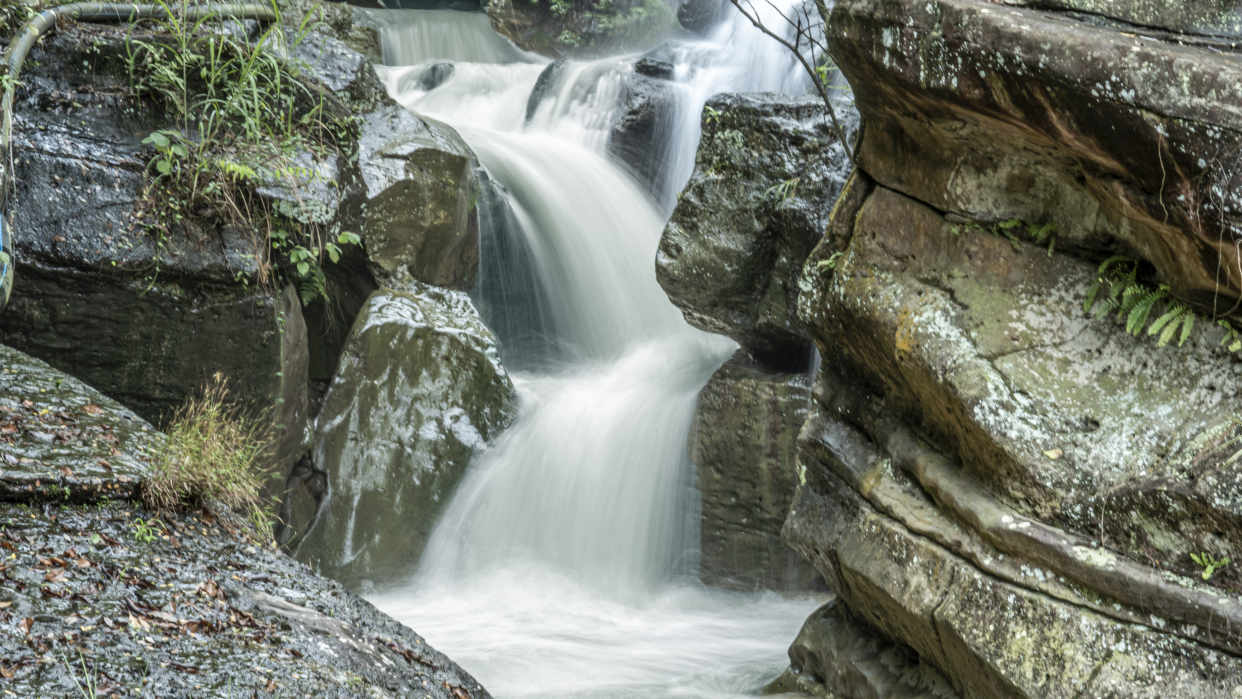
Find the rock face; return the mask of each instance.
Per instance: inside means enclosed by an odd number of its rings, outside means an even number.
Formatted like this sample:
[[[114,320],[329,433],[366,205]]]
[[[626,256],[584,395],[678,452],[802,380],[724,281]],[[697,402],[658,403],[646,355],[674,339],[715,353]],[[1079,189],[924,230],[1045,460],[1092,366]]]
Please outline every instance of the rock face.
[[[326,474],[327,489],[314,521],[291,541],[297,556],[328,576],[355,585],[365,581],[382,584],[414,569],[430,531],[472,458],[514,418],[514,388],[498,359],[494,337],[478,318],[466,295],[413,284],[410,291],[379,290],[371,297],[355,323],[316,427],[314,465]]]
[[[846,697],[881,696],[874,684],[855,684],[876,662],[842,629],[857,628],[938,673],[957,697],[1224,697],[1242,688],[1242,588],[1235,565],[1207,571],[1189,555],[1237,559],[1241,517],[1236,437],[1242,432],[1242,362],[1219,345],[1225,331],[1205,317],[1164,348],[1132,316],[1084,314],[1084,302],[1101,277],[1100,260],[1118,254],[1140,260],[1138,280],[1208,315],[1235,313],[1239,284],[1233,218],[1238,208],[1220,152],[1238,140],[1233,61],[1203,47],[1136,38],[1127,28],[1088,17],[967,0],[847,0],[837,3],[829,22],[833,57],[853,86],[863,123],[859,165],[832,212],[827,234],[807,259],[800,278],[799,315],[823,357],[798,452],[801,481],[783,531],[784,542],[817,567],[838,597],[838,611],[811,619],[835,641],[811,648],[806,631],[791,651],[790,686],[808,686],[792,669],[837,679],[823,686]],[[1204,7],[1182,4],[1150,22],[1172,28]],[[1146,3],[1112,2],[1111,16],[1136,22]],[[909,696],[942,696],[930,684]],[[1161,301],[1151,317],[1173,307]],[[1084,9],[1091,3],[1050,3]]]
[[[988,222],[1012,219],[1057,226],[1058,247],[1100,259],[1116,252],[1148,261],[1176,297],[1195,303],[1204,313],[1228,315],[1242,312],[1242,268],[1235,245],[1238,213],[1226,203],[1238,195],[1234,157],[1242,137],[1242,121],[1233,107],[1242,95],[1242,68],[1231,58],[1204,48],[1142,39],[1124,28],[1097,27],[1061,13],[1011,8],[974,0],[926,3],[851,0],[837,4],[833,17],[834,57],[856,91],[857,105],[867,124],[859,151],[866,170],[880,182],[941,211]],[[1065,6],[1107,5],[1118,8],[1166,7],[1169,13],[1204,12],[1218,3],[1153,3],[1132,0],[1115,3],[1065,2]],[[1213,17],[1230,16],[1216,8]]]
[[[188,228],[164,242],[151,235],[134,235],[134,210],[147,160],[136,134],[153,129],[144,119],[125,115],[108,91],[124,82],[106,68],[121,48],[114,27],[84,26],[46,38],[33,54],[16,112],[14,138],[17,183],[10,209],[16,234],[17,275],[10,306],[0,318],[0,336],[6,342],[74,374],[158,423],[217,372],[224,374],[241,400],[268,407],[282,397],[290,404],[304,403],[306,357],[292,337],[287,343],[279,331],[282,317],[297,326],[301,310],[294,294],[269,293],[238,281],[238,276],[256,275],[255,248],[248,233],[226,226],[216,230]],[[80,45],[100,44],[93,66],[83,66]]]
[[[408,697],[414,694],[445,699],[490,696],[476,681],[414,633],[343,588],[261,542],[245,524],[226,514],[145,511],[135,499],[148,472],[144,461],[164,437],[135,414],[81,382],[11,348],[0,346],[0,497],[0,544],[6,555],[0,575],[0,683],[13,696],[72,696],[82,694],[152,696],[236,697],[240,693],[335,697]]]
[[[705,584],[734,590],[807,590],[822,582],[817,573],[780,542],[780,534],[797,484],[796,439],[804,421],[810,400],[810,382],[808,374],[769,374],[746,362],[743,357],[736,357],[717,371],[700,394],[691,438],[691,461],[696,465],[701,503],[700,577]]]
[[[360,157],[366,162],[361,172],[366,185],[363,231],[368,260],[377,278],[386,282],[402,271],[422,283],[468,291],[474,284],[479,262],[477,201],[480,192],[473,171],[477,166],[472,153],[456,132],[444,124],[414,115],[400,107],[390,106],[367,116]]]
[[[124,65],[126,29],[102,25],[76,24],[46,38],[31,56],[15,117],[15,162],[18,181],[10,206],[17,235],[17,283],[11,303],[0,320],[0,339],[78,376],[158,425],[219,372],[236,398],[257,411],[272,407],[274,468],[267,489],[275,497],[288,488],[292,469],[311,448],[311,422],[322,394],[307,387],[329,384],[353,319],[379,283],[401,275],[448,287],[470,288],[478,268],[475,158],[452,128],[414,116],[391,101],[366,55],[379,50],[375,31],[352,23],[352,8],[314,2],[289,2],[283,7],[287,21],[323,20],[291,50],[328,93],[325,109],[354,119],[355,128],[341,136],[341,154],[316,161],[306,152],[299,164],[308,174],[297,193],[278,181],[257,188],[279,215],[316,227],[329,239],[343,230],[362,234],[363,246],[346,246],[340,264],[324,263],[330,302],[318,298],[303,306],[291,282],[277,282],[273,289],[257,283],[261,259],[288,270],[290,261],[270,254],[261,236],[215,219],[194,220],[162,236],[145,230],[139,223],[145,169],[152,154],[140,141],[146,133],[170,126],[166,115],[132,108]],[[96,47],[88,57],[80,53],[83,45]]]
[[[824,120],[824,107],[816,99],[750,94],[717,96],[708,102],[702,125],[703,133],[693,174],[661,238],[656,264],[658,281],[693,326],[732,337],[762,364],[781,370],[796,370],[807,365],[811,342],[797,317],[798,278],[804,259],[824,234],[828,213],[844,179],[843,164],[848,162]]]
[[[637,178],[657,200],[671,199],[676,185],[672,183],[674,150],[670,141],[674,134],[674,119],[679,110],[681,101],[686,97],[685,92],[669,80],[674,66],[656,54],[643,57],[636,63],[634,72],[625,75],[623,86],[623,106],[613,124],[609,135],[608,150],[613,157],[625,164]]]
[[[791,666],[782,676],[764,688],[764,694],[796,693],[827,698],[842,696],[863,699],[957,699],[958,695],[939,672],[921,661],[911,648],[886,640],[864,623],[854,618],[849,610],[835,600],[826,604],[808,618],[789,651]]]

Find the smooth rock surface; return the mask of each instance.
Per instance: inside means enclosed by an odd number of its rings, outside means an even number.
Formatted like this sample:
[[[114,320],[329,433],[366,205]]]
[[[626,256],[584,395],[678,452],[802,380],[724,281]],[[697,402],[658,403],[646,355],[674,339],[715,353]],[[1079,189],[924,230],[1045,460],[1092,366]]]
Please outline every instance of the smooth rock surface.
[[[482,323],[465,294],[410,283],[409,291],[381,290],[372,295],[356,321],[317,423],[313,464],[327,475],[327,492],[304,537],[294,543],[296,557],[311,564],[319,572],[350,585],[385,584],[414,568],[435,522],[471,460],[515,417],[515,392],[508,375],[500,365],[493,335]]]
[[[845,179],[845,156],[824,119],[824,107],[817,99],[769,94],[720,95],[709,100],[702,123],[703,135],[696,157],[695,170],[661,238],[656,263],[658,281],[693,326],[735,338],[755,359],[776,370],[796,370],[808,365],[810,340],[797,317],[798,279],[804,260],[825,232],[829,211]]]
[[[697,487],[701,496],[700,551],[700,577],[705,584],[726,589],[802,591],[823,585],[816,571],[783,545],[779,535],[799,480],[796,464],[797,436],[804,423],[810,399],[810,380],[808,374],[768,374],[737,356],[716,372],[700,394],[690,439],[690,456],[697,469]]]

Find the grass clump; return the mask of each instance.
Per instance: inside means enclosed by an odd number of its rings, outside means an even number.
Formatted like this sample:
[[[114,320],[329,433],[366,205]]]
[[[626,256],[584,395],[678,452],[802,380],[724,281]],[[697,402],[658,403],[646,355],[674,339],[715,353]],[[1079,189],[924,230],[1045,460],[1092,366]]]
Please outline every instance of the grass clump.
[[[174,413],[161,448],[151,459],[152,472],[142,487],[143,503],[156,512],[188,506],[208,509],[225,507],[249,519],[265,538],[271,534],[271,523],[262,507],[261,493],[262,457],[267,444],[261,422],[247,420],[238,407],[230,401],[223,376],[217,373],[200,396],[189,401]]]
[[[360,243],[357,234],[323,230],[324,217],[304,214],[303,200],[308,187],[337,187],[325,164],[333,157],[343,155],[341,145],[355,130],[350,110],[311,77],[307,63],[286,57],[318,24],[310,13],[289,33],[278,18],[253,40],[238,36],[226,15],[217,14],[194,20],[160,0],[168,19],[149,21],[155,32],[136,39],[132,30],[125,43],[127,77],[141,107],[171,117],[172,127],[154,130],[142,141],[154,151],[146,169],[146,188],[136,205],[135,226],[153,236],[162,250],[168,236],[213,228],[220,223],[253,233],[258,281],[267,288],[281,279],[296,282],[304,304],[327,295],[321,263],[327,258],[338,259],[343,245]],[[272,194],[282,190],[294,204]]]

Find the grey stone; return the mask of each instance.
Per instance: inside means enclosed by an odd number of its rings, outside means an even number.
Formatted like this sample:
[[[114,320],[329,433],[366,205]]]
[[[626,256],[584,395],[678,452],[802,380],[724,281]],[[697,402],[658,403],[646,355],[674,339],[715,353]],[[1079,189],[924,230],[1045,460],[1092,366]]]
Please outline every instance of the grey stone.
[[[799,480],[796,466],[797,436],[806,417],[810,396],[809,377],[805,374],[768,374],[736,357],[718,370],[701,392],[691,434],[691,461],[696,465],[701,505],[700,577],[706,585],[738,590],[807,590],[822,585],[815,570],[782,545],[779,535]]]
[[[356,321],[316,426],[314,467],[326,473],[328,488],[315,518],[294,553],[325,575],[352,585],[388,583],[414,568],[435,522],[472,459],[511,422],[515,414],[513,385],[499,362],[493,335],[481,322],[466,295],[411,283],[407,292],[383,289],[373,294]]]
[[[720,95],[709,101],[694,172],[662,236],[656,260],[657,280],[693,326],[732,337],[760,362],[779,370],[794,370],[807,366],[811,340],[797,317],[798,277],[807,255],[825,233],[828,213],[844,182],[845,155],[824,119],[825,108],[817,99],[766,94]]]

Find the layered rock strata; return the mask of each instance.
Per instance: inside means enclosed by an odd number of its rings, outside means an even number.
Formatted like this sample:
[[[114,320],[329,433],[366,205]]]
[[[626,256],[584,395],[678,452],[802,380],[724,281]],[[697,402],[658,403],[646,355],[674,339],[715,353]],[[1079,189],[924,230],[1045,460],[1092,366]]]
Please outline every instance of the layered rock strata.
[[[1211,38],[1185,36],[1166,42],[1118,23],[1146,17],[1143,2],[1113,3],[1107,18],[966,0],[838,2],[831,18],[833,56],[854,88],[863,126],[856,173],[835,206],[827,234],[807,260],[800,281],[799,316],[824,357],[798,451],[803,479],[783,532],[785,541],[822,572],[846,614],[883,642],[910,649],[960,697],[1230,696],[1242,686],[1242,602],[1235,565],[1206,569],[1200,561],[1237,558],[1239,492],[1235,438],[1241,429],[1242,364],[1219,344],[1226,331],[1209,320],[1236,312],[1239,285],[1229,155],[1237,137],[1232,59],[1199,45]],[[1191,306],[1203,317],[1164,348],[1133,318],[1083,313],[1086,299],[1100,283],[1099,262],[1115,254],[1138,260],[1139,281]],[[791,667],[829,681],[867,668],[838,627],[827,652],[809,655],[794,644]],[[1197,5],[1153,23],[1185,31]],[[843,696],[874,696],[874,688],[859,687]],[[1090,14],[1089,3],[1063,3]]]

